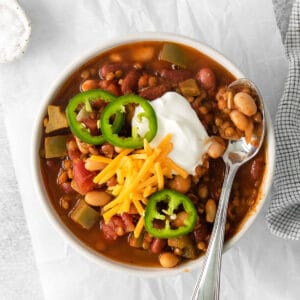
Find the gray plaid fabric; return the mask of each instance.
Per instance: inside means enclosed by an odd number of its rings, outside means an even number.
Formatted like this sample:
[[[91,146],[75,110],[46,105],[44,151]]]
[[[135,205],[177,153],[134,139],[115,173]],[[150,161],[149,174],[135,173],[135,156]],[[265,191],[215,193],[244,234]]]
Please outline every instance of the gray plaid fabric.
[[[276,164],[274,182],[274,193],[267,216],[267,222],[271,232],[280,237],[292,239],[300,239],[300,0],[297,0],[294,4],[285,43],[286,54],[289,62],[289,72],[283,95],[281,99],[276,117],[275,130],[275,134],[277,146],[276,151]]]

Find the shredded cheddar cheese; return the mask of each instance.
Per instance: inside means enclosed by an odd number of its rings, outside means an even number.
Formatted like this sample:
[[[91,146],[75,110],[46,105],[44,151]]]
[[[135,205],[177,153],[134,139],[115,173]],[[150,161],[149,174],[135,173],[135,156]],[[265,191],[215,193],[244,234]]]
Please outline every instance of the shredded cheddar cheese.
[[[175,173],[185,178],[189,175],[185,170],[178,166],[168,155],[172,150],[173,146],[171,140],[172,136],[169,133],[160,143],[157,147],[151,148],[148,142],[144,139],[144,148],[139,150],[129,149],[124,149],[113,159],[109,159],[105,157],[97,155],[92,155],[91,160],[107,163],[107,166],[94,178],[94,182],[98,184],[105,184],[112,176],[116,175],[117,183],[116,185],[108,187],[108,190],[115,198],[103,207],[103,217],[105,222],[108,222],[113,215],[128,212],[132,204],[140,216],[140,218],[134,230],[134,237],[139,237],[143,229],[144,223],[144,208],[147,203],[147,198],[152,194],[159,190],[163,189],[165,182],[165,177],[170,178]]]

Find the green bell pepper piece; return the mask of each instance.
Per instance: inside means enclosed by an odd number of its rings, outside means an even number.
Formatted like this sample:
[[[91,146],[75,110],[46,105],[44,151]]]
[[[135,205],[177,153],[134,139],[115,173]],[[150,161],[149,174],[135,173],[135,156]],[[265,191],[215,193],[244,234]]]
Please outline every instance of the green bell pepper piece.
[[[182,48],[178,45],[173,43],[165,43],[161,51],[159,58],[161,60],[169,62],[173,64],[175,64],[183,68],[187,67],[186,66],[187,60],[186,62],[186,57],[183,52]]]
[[[45,157],[46,159],[53,158],[62,157],[66,155],[67,153],[66,144],[68,137],[68,135],[57,135],[55,136],[45,137],[44,145],[45,149]]]
[[[91,207],[82,199],[80,199],[76,204],[72,211],[71,210],[70,216],[73,221],[81,226],[86,229],[91,229],[94,225],[94,224],[100,220],[100,213],[95,210]]]
[[[196,96],[200,95],[200,90],[196,81],[196,80],[191,78],[179,83],[179,87],[181,92],[184,96]]]

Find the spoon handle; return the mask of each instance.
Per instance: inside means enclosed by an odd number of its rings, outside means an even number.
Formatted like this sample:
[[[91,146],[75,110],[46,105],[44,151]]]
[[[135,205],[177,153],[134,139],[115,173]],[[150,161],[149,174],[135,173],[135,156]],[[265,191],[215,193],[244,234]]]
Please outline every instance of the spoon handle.
[[[225,227],[227,210],[231,189],[236,172],[238,168],[237,164],[232,165],[226,164],[225,175],[217,211],[211,236],[207,252],[204,258],[204,262],[193,293],[192,300],[218,300],[219,298],[220,273]]]

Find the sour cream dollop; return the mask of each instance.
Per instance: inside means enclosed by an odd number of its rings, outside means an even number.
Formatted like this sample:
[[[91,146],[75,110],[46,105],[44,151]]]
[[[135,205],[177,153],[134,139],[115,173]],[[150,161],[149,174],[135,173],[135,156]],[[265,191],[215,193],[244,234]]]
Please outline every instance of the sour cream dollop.
[[[167,92],[162,96],[150,102],[156,114],[158,126],[157,134],[150,143],[150,147],[156,147],[167,134],[172,134],[173,149],[169,155],[172,160],[190,174],[195,175],[195,167],[202,163],[202,156],[207,150],[207,143],[208,135],[204,127],[198,117],[196,113],[185,98],[176,92]],[[143,110],[141,106],[137,106],[132,121],[132,127],[136,129],[137,134],[141,137],[145,136],[149,129],[149,120],[142,116]]]

